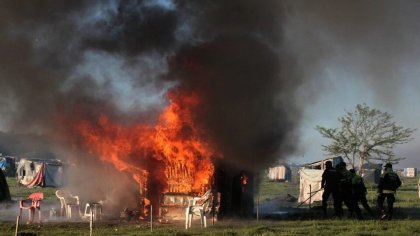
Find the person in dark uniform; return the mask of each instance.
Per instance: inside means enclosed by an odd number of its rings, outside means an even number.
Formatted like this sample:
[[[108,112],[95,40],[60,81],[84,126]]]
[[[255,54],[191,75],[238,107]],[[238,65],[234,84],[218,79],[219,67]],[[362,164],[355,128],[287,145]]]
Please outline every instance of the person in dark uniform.
[[[341,162],[339,166],[338,172],[340,176],[339,189],[339,190],[341,201],[345,201],[344,202],[350,213],[350,215],[352,218],[355,212],[358,219],[362,219],[361,211],[358,205],[357,205],[352,193],[352,184],[351,186],[352,177],[350,171],[346,169],[346,164],[345,162]],[[342,204],[342,202],[340,202],[340,207]]]
[[[5,174],[4,174],[3,170],[0,169],[0,202],[3,201],[10,201],[11,199],[11,197],[8,184],[6,178]]]
[[[384,167],[385,167],[383,174],[381,176],[378,186],[378,194],[377,203],[378,207],[382,214],[380,220],[391,220],[393,216],[393,204],[395,201],[395,197],[394,195],[396,191],[401,185],[401,181],[397,174],[393,172],[391,163],[387,163]],[[387,198],[388,211],[386,211],[384,207],[384,202]]]
[[[336,170],[337,169],[333,169],[332,162],[330,161],[325,162],[326,168],[323,173],[322,176],[321,186],[324,190],[322,197],[322,204],[323,212],[325,219],[327,216],[327,207],[328,203],[327,202],[330,195],[333,197],[335,214],[337,216],[341,216],[342,214],[342,209],[340,209],[340,207],[339,202],[340,202],[338,189],[339,185],[339,175]]]
[[[354,169],[350,169],[350,173],[352,174],[352,191],[354,200],[356,205],[357,205],[359,201],[360,201],[365,210],[373,217],[374,215],[367,201],[366,194],[367,194],[367,190],[366,188],[362,177],[356,174]]]

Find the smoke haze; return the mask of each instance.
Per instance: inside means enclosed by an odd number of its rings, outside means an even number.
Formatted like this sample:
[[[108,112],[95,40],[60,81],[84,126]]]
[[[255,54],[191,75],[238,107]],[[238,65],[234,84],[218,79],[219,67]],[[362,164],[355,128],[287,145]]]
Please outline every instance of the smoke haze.
[[[201,111],[197,111],[197,121],[206,128],[212,140],[226,152],[227,158],[240,159],[246,165],[251,164],[254,158],[260,158],[264,166],[277,152],[289,133],[293,133],[296,111],[293,107],[292,96],[281,96],[292,90],[300,82],[296,78],[283,76],[289,68],[281,68],[282,60],[286,60],[285,54],[280,54],[282,33],[282,5],[276,1],[268,1],[263,4],[252,1],[204,1],[200,3],[161,1],[123,1],[104,4],[97,2],[75,2],[63,5],[45,0],[41,5],[25,2],[2,2],[5,19],[1,22],[4,39],[1,46],[3,58],[2,92],[13,103],[3,107],[3,113],[8,114],[2,122],[5,132],[35,133],[55,136],[50,131],[66,131],[64,124],[57,122],[57,118],[82,116],[94,119],[100,114],[105,114],[121,122],[152,121],[165,104],[164,91],[171,87],[197,89],[202,92],[207,102]],[[182,64],[188,60],[204,70],[195,74]],[[156,95],[154,100],[144,101],[152,93]],[[168,61],[175,61],[168,69]],[[131,96],[124,95],[128,89]]]
[[[301,122],[313,119],[308,112],[328,92],[349,87],[334,87],[340,80],[347,81],[335,73],[346,75],[353,87],[362,84],[361,91],[367,91],[371,97],[358,97],[382,102],[383,107],[390,109],[398,107],[401,101],[398,92],[404,89],[403,83],[411,80],[400,75],[408,62],[417,62],[418,48],[414,46],[420,33],[418,14],[420,3],[411,0],[400,4],[395,1],[253,1],[249,0],[217,1],[160,1],[1,1],[0,6],[0,84],[1,141],[17,137],[16,142],[0,142],[1,151],[23,157],[33,157],[31,153],[51,153],[61,159],[68,159],[81,165],[91,159],[72,129],[71,122],[80,119],[96,121],[99,115],[104,114],[115,122],[124,124],[139,122],[153,124],[167,102],[166,91],[199,91],[205,101],[194,113],[195,122],[205,130],[209,140],[223,153],[225,160],[241,168],[259,170],[294,153],[297,148],[304,148],[300,143]],[[92,163],[80,169],[80,175],[93,180],[92,173],[100,173],[103,163]],[[38,144],[32,148],[29,137],[36,137]],[[344,106],[337,101],[335,108],[342,112]],[[128,180],[120,172],[117,179]],[[356,100],[350,108],[354,107],[360,100]],[[74,180],[75,186],[82,180]]]
[[[411,128],[418,128],[418,121],[419,111],[414,103],[418,98],[417,92],[420,87],[419,74],[417,67],[419,60],[419,49],[416,44],[420,34],[418,9],[420,5],[418,1],[406,1],[402,3],[391,1],[332,1],[326,0],[317,2],[297,1],[287,1],[287,13],[284,18],[285,44],[292,52],[305,81],[299,89],[297,98],[303,109],[305,118],[301,124],[301,139],[299,155],[309,158],[308,162],[318,160],[323,154],[319,146],[323,144],[328,144],[328,140],[322,140],[313,127],[319,125],[333,128],[337,126],[336,119],[345,114],[345,110],[352,111],[358,103],[366,103],[371,106],[394,115],[397,124]],[[418,132],[414,136],[416,140],[405,145],[399,146],[396,151],[397,156],[407,157],[400,167],[420,165],[416,157],[415,148],[418,144]]]

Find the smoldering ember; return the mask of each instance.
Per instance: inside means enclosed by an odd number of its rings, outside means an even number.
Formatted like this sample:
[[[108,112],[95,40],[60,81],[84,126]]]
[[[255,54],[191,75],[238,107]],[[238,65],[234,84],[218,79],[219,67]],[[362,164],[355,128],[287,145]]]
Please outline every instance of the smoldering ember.
[[[336,1],[322,0],[315,2],[276,0],[187,1],[182,0],[64,1],[4,1],[0,3],[0,161],[1,175],[0,182],[0,225],[12,222],[15,234],[32,231],[43,234],[22,222],[55,226],[85,223],[92,229],[107,224],[122,226],[173,227],[178,230],[193,230],[202,227],[239,225],[243,222],[267,220],[300,220],[329,219],[334,205],[335,221],[357,217],[371,219],[416,217],[396,207],[394,216],[369,197],[369,205],[381,215],[358,216],[357,200],[348,200],[333,191],[326,208],[325,172],[329,160],[334,170],[344,163],[363,177],[369,191],[376,191],[384,164],[389,162],[403,181],[402,189],[414,185],[419,161],[415,158],[418,143],[416,128],[420,112],[412,101],[419,98],[416,88],[420,86],[416,63],[419,58],[415,44],[419,31],[416,25],[420,3],[413,1],[402,3],[386,1],[377,4],[361,1]],[[340,211],[343,202],[351,215],[347,218]],[[414,197],[409,202],[420,202],[416,191]],[[372,123],[360,125],[369,119],[373,119]]]

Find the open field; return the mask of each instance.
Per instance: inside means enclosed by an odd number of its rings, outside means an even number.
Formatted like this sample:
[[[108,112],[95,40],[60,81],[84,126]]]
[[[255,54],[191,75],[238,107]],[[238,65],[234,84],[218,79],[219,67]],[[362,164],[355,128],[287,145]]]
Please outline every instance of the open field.
[[[94,227],[93,235],[233,235],[319,235],[420,235],[420,220],[398,220],[387,222],[382,222],[374,220],[363,221],[347,220],[289,220],[269,221],[265,220],[261,221],[244,221],[235,220],[220,222],[205,229],[201,229],[198,224],[193,225],[193,229],[184,230],[181,224],[175,224],[155,225],[152,233],[147,224],[102,223]],[[40,225],[22,225],[19,232],[35,232],[39,235],[89,235],[89,223],[49,223]],[[11,223],[0,223],[0,229],[1,235],[13,235],[15,226]]]
[[[115,219],[98,223],[94,225],[93,235],[420,235],[420,202],[417,191],[417,178],[403,179],[403,184],[398,192],[395,207],[395,221],[382,221],[366,218],[366,220],[360,221],[348,218],[322,220],[320,208],[316,206],[312,209],[303,208],[282,217],[274,218],[262,218],[258,221],[254,219],[222,219],[213,226],[208,219],[208,229],[201,229],[198,222],[193,222],[193,229],[185,230],[182,221],[165,224],[154,223],[152,233],[149,222],[136,222],[122,223]],[[89,235],[89,223],[81,221],[75,222],[45,222],[40,225],[35,223],[28,226],[22,221],[18,232],[35,233],[39,235]],[[296,182],[286,183],[269,182],[263,178],[259,194],[261,202],[268,201],[276,203],[270,207],[274,212],[283,208],[282,202],[287,194],[296,195],[298,186]],[[58,201],[54,195],[55,188],[33,189],[13,188],[13,180],[9,179],[11,193],[14,198],[25,197],[35,191],[43,191],[46,195],[45,202],[54,203]],[[15,230],[15,223],[11,221],[1,221],[0,226],[0,235],[13,235]],[[371,206],[376,210],[375,204],[376,192],[374,186],[369,186],[368,200]],[[289,207],[297,205],[297,202],[289,202]],[[17,209],[17,201],[15,204]]]

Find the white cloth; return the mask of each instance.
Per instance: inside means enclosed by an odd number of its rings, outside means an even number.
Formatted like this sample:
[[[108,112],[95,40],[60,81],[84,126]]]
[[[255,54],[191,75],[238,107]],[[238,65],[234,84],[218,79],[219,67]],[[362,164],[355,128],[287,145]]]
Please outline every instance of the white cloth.
[[[275,166],[277,167],[273,167],[269,168],[268,173],[268,178],[271,180],[286,180],[286,167],[284,166]]]
[[[323,170],[311,169],[307,169],[301,168],[299,174],[300,172],[300,192],[298,200],[298,202],[302,202],[307,201],[304,203],[309,203],[309,200],[310,200],[312,204],[314,201],[322,201],[322,198],[323,190],[319,190],[321,189],[321,185],[322,175],[324,171]],[[316,192],[317,193],[313,194],[311,198],[309,199],[310,195],[311,191],[312,193]]]

